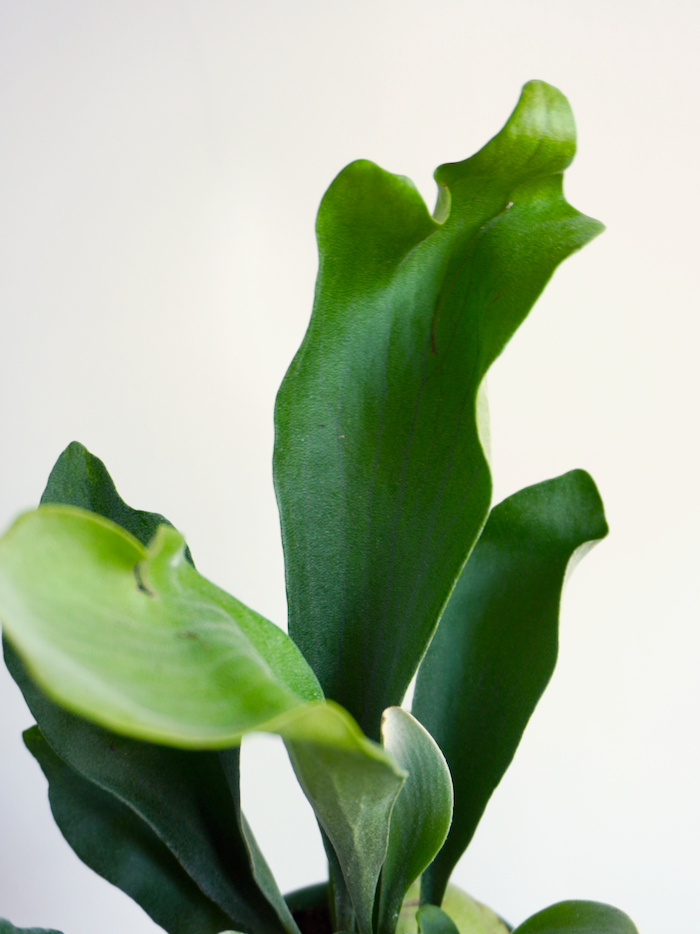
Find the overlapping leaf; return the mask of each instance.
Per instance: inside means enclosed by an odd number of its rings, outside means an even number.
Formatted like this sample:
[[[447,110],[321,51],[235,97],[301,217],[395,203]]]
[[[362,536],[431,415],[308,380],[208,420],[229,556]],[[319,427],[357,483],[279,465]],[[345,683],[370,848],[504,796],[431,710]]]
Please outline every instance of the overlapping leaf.
[[[72,713],[127,737],[192,749],[217,749],[233,745],[249,730],[275,731],[284,737],[303,786],[343,866],[358,917],[366,921],[368,879],[378,870],[386,848],[390,811],[405,776],[382,747],[367,740],[349,715],[338,705],[324,701],[316,679],[297,648],[285,634],[201,577],[186,559],[183,539],[173,528],[160,524],[148,548],[110,520],[74,507],[47,505],[20,518],[0,542],[0,611],[8,637],[24,661],[32,678],[50,697]],[[263,889],[265,867],[251,854],[251,867]],[[240,828],[250,850],[250,840],[243,821]]]
[[[409,888],[431,862],[443,844],[452,820],[453,792],[449,769],[439,748],[428,732],[407,712],[396,706],[385,711],[382,720],[382,743],[407,773],[407,778],[392,812],[387,851],[381,874],[381,888],[377,928],[378,934],[394,934],[401,906]]]
[[[301,785],[312,804],[320,824],[334,848],[354,909],[360,934],[372,934],[372,914],[378,879],[387,850],[391,813],[406,776],[399,768],[389,769],[378,746],[373,760],[365,749],[354,751],[305,742],[287,742],[290,757]]]
[[[189,748],[223,748],[236,744],[243,733],[295,719],[308,722],[301,711],[322,695],[308,666],[286,634],[201,577],[184,557],[184,541],[176,530],[161,524],[148,548],[112,522],[74,507],[46,506],[20,517],[0,542],[0,607],[6,634],[26,661],[31,677],[54,699],[72,712],[127,736]]]
[[[49,741],[53,754],[60,756],[63,765],[49,774],[40,747],[30,747],[53,784],[52,803],[57,822],[80,857],[94,870],[121,887],[120,859],[127,862],[131,839],[142,868],[151,854],[156,861],[152,870],[143,872],[143,885],[127,892],[150,914],[154,888],[158,890],[162,862],[167,866],[177,859],[180,874],[190,876],[184,889],[199,891],[199,901],[218,908],[228,925],[234,922],[243,930],[272,934],[296,930],[277,888],[260,890],[260,879],[251,864],[259,857],[255,842],[244,837],[245,819],[240,810],[238,779],[238,748],[217,753],[180,750],[121,737],[64,711],[41,693],[27,676],[17,656],[8,644],[4,647],[7,666],[42,728],[42,742]],[[196,927],[198,913],[189,914],[182,908],[173,918],[174,927],[154,918],[172,934]],[[102,821],[103,845],[92,846],[91,822]],[[112,845],[106,844],[110,813],[114,815]],[[159,848],[142,845],[142,840],[157,840]],[[105,809],[104,820],[98,815],[101,806]]]
[[[326,695],[346,707],[370,737],[378,739],[382,710],[401,702],[456,580],[487,516],[491,492],[490,472],[478,437],[477,396],[484,375],[527,313],[558,264],[602,230],[600,224],[576,212],[562,197],[562,173],[575,153],[575,129],[567,101],[557,90],[540,82],[529,83],[505,128],[474,157],[436,170],[441,193],[436,219],[431,218],[413,184],[368,162],[354,162],[339,174],[322,201],[317,224],[320,264],[313,315],[304,341],[284,380],[277,399],[274,468],[285,552],[290,633],[317,674]]]
[[[453,824],[442,850],[423,875],[421,901],[439,905],[452,869],[468,844],[491,795],[511,761],[527,723],[555,668],[558,646],[558,619],[561,594],[566,574],[581,555],[608,532],[601,501],[591,477],[583,471],[576,471],[522,490],[495,507],[453,593],[418,674],[412,712],[436,740],[445,755],[453,777],[455,796]]]
[[[342,702],[376,740],[383,708],[400,702],[487,515],[492,484],[480,439],[479,391],[485,372],[526,315],[558,263],[598,233],[601,226],[572,209],[563,198],[560,175],[574,154],[574,128],[567,102],[554,88],[532,81],[504,129],[476,157],[437,169],[440,200],[433,219],[410,182],[362,161],[344,169],[325,196],[318,218],[320,265],[315,308],[307,335],[279,393],[276,415],[275,477],[282,522],[292,636],[303,652],[282,632],[196,573],[182,537],[156,514],[134,512],[120,500],[100,462],[73,446],[53,474],[43,502],[60,503],[21,517],[0,543],[0,612],[9,638],[35,681],[66,713],[26,682],[44,722],[26,738],[50,779],[52,807],[67,838],[88,863],[130,893],[175,934],[234,925],[242,930],[294,931],[294,924],[240,812],[236,753],[217,753],[254,729],[282,734],[300,782],[316,811],[332,865],[343,872],[341,926],[372,934],[374,898],[384,862],[379,932],[390,932],[401,896],[444,837],[444,805],[426,813],[437,825],[427,828],[413,817],[436,770],[397,749],[398,762],[362,734]],[[590,479],[578,473],[563,493],[524,491],[494,511],[451,601],[421,671],[414,710],[438,740],[456,774],[457,804],[453,833],[426,876],[423,900],[440,902],[448,876],[510,759],[555,662],[557,601],[571,554],[605,525]],[[589,934],[588,919],[610,921],[612,915],[555,906],[522,925],[522,934]],[[424,931],[448,931],[448,915],[427,907],[418,920]],[[179,789],[166,780],[147,791],[148,777],[168,767],[188,778]],[[441,633],[463,642],[464,656],[445,650]],[[460,731],[452,748],[439,731],[457,720]],[[252,898],[239,894],[232,869],[239,865]],[[200,795],[226,818],[216,830]],[[401,808],[402,764],[411,772]],[[113,841],[111,858],[99,849],[100,838]],[[185,817],[181,828],[171,828],[178,807]],[[630,934],[629,928],[611,926],[604,934]]]
[[[508,934],[512,929],[489,908],[474,899],[458,887],[450,884],[443,899],[442,910],[453,922],[461,934]],[[395,934],[415,934],[418,925],[417,916],[419,910],[419,883],[415,883],[407,895],[401,910]]]
[[[380,746],[367,740],[349,715],[338,705],[324,701],[308,666],[286,635],[201,577],[184,558],[184,543],[178,532],[162,524],[148,549],[108,520],[72,507],[47,506],[21,517],[0,542],[0,608],[8,637],[26,662],[30,675],[55,701],[75,713],[123,735],[186,748],[226,748],[251,730],[277,732],[295,749],[305,775],[316,767],[308,761],[316,755],[325,762],[332,788],[339,790],[345,781],[341,760],[347,754],[355,772],[362,766],[381,783],[384,779],[398,791],[404,775]],[[313,795],[314,782],[301,780],[318,814],[327,807]]]
[[[172,523],[161,514],[132,508],[121,498],[103,462],[78,442],[71,442],[61,454],[51,472],[41,499],[41,505],[72,505],[107,518],[131,534],[143,545],[147,545],[154,535],[159,525],[164,524],[172,527]],[[193,564],[191,552],[185,548],[186,559]]]
[[[515,930],[513,934],[638,934],[637,929],[629,917],[618,909],[601,903],[584,901],[566,901],[554,905],[532,916]]]
[[[216,934],[231,923],[231,919],[203,893],[153,830],[128,807],[93,783],[82,778],[57,755],[43,737],[37,726],[24,733],[25,744],[40,764],[49,782],[49,796],[53,815],[63,835],[80,858],[99,874],[131,896],[159,925],[172,934]]]
[[[127,808],[130,813],[118,826],[133,825],[136,843],[152,835],[166,847],[201,891],[200,900],[216,905],[226,914],[227,924],[235,923],[244,930],[275,933],[285,929],[295,934],[296,927],[240,810],[237,748],[216,753],[179,750],[125,738],[74,716],[53,703],[32,682],[11,646],[5,641],[5,661],[54,752],[65,761],[60,787],[71,791],[63,795],[54,781],[54,798],[60,798],[64,824],[89,830],[94,800],[106,795],[108,812]],[[148,542],[160,524],[169,524],[162,515],[131,509],[119,496],[103,463],[75,441],[62,453],[50,475],[41,503],[64,503],[86,508],[114,521],[134,534],[143,545]],[[119,866],[110,866],[109,847],[95,849],[83,844],[79,855],[96,871],[115,881],[119,876]],[[152,877],[158,885],[158,865],[150,873],[144,869],[144,885],[129,893],[148,911],[153,898],[146,881]],[[173,916],[172,933],[192,922],[184,909]],[[128,847],[124,833],[114,859]],[[143,862],[150,851],[141,850],[139,859]],[[69,781],[67,766],[76,773]]]

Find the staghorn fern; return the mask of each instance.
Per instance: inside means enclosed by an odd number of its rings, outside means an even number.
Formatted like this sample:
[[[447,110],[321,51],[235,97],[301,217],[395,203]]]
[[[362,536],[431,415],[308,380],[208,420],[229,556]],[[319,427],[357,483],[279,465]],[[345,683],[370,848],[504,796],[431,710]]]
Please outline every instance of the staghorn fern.
[[[562,195],[562,174],[575,153],[575,129],[567,101],[554,87],[531,81],[502,131],[471,159],[438,168],[439,201],[432,217],[411,182],[361,160],[341,171],[324,198],[317,218],[320,264],[312,322],[277,396],[274,474],[282,527],[289,606],[289,636],[198,574],[182,536],[159,514],[133,510],[121,500],[102,462],[76,442],[67,447],[52,472],[39,509],[21,516],[0,541],[0,606],[7,663],[37,721],[24,740],[46,775],[53,814],[66,839],[84,862],[132,897],[170,934],[357,932],[361,934],[500,934],[510,929],[497,915],[448,883],[555,667],[560,591],[576,560],[608,531],[593,480],[579,469],[523,490],[492,509],[484,377],[560,262],[602,231],[601,225],[571,208]],[[282,897],[240,809],[238,743],[251,730],[281,734],[300,783],[316,814],[328,857],[330,881]],[[536,914],[517,929],[520,934],[634,934],[633,923],[618,910],[592,902],[564,902]],[[414,674],[418,673],[412,714],[399,707]],[[0,920],[0,934],[17,930]]]

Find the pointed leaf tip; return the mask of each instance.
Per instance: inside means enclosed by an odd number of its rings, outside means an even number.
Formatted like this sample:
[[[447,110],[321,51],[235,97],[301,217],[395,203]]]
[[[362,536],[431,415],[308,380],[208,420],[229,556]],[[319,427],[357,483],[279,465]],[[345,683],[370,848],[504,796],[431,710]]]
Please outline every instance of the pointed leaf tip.
[[[445,844],[422,878],[421,899],[439,905],[451,872],[470,841],[492,793],[511,762],[528,721],[553,672],[557,657],[559,604],[565,579],[576,559],[608,533],[601,498],[590,475],[579,469],[520,491],[495,507],[456,585],[434,637],[419,670],[412,711],[439,744],[449,764],[455,788],[454,820]]]

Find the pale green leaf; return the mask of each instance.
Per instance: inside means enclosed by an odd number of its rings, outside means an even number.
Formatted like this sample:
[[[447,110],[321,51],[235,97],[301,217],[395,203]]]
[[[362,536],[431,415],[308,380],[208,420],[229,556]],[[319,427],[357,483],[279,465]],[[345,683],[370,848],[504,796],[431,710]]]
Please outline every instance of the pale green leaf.
[[[308,741],[286,741],[291,761],[304,792],[312,804],[318,821],[335,850],[354,909],[360,934],[371,934],[374,899],[381,868],[386,854],[391,812],[406,775],[380,747],[364,738],[358,730],[357,744],[354,749],[348,736],[348,742],[335,748]]]
[[[0,542],[0,614],[6,634],[24,660],[32,677],[51,698],[74,713],[124,735],[189,748],[221,748],[237,744],[245,731],[273,729],[292,720],[296,731],[303,729],[298,715],[308,702],[323,697],[314,676],[293,643],[283,632],[207,581],[185,560],[183,538],[173,529],[162,524],[147,549],[116,524],[83,510],[64,506],[46,506],[20,517]]]
[[[127,809],[128,817],[117,821],[117,833],[128,826],[137,846],[152,830],[206,896],[225,913],[227,923],[258,934],[279,934],[282,927],[292,934],[299,932],[240,811],[239,747],[216,751],[181,750],[123,737],[67,712],[42,693],[29,677],[8,641],[3,639],[6,663],[50,746],[80,778],[98,787],[80,794],[80,781],[53,783],[53,798],[62,801],[62,816],[73,805],[68,825],[90,831],[91,823],[99,823],[99,814],[89,820],[94,797],[106,799],[105,810]],[[161,514],[133,509],[122,500],[103,462],[77,442],[72,442],[61,454],[51,472],[40,503],[76,506],[110,519],[131,534],[143,545],[147,545],[161,524],[171,525]],[[112,881],[131,880],[131,875],[120,872],[120,856],[127,844],[91,847],[84,832],[75,834],[79,854],[97,872],[103,871]],[[145,884],[129,892],[148,911],[149,886]],[[174,912],[176,925],[188,924],[188,911]],[[192,562],[188,548],[184,556]],[[67,786],[70,794],[60,793]]]
[[[504,923],[493,910],[477,901],[456,886],[449,884],[441,908],[450,918],[461,934],[509,934],[511,928]],[[409,891],[402,906],[395,934],[416,934],[417,928],[416,916],[419,909],[419,884],[415,883]]]
[[[452,818],[453,798],[452,782],[448,766],[438,746],[424,727],[407,712],[396,706],[384,711],[382,722],[382,739],[384,747],[407,773],[407,779],[398,797],[392,813],[386,858],[382,870],[378,930],[379,934],[393,934],[406,892],[438,853],[447,835]]]
[[[67,768],[49,774],[38,751],[29,745],[48,777],[54,815],[69,843],[90,867],[118,886],[133,879],[121,870],[128,857],[129,841],[138,849],[153,849],[147,840],[156,838],[207,899],[220,908],[227,921],[256,934],[280,934],[282,929],[299,934],[277,887],[271,885],[254,840],[247,837],[247,825],[239,807],[239,748],[217,751],[182,750],[122,737],[70,714],[48,699],[28,677],[16,654],[6,641],[5,661],[38,723],[43,737]],[[143,884],[127,890],[148,912],[152,897],[144,871]],[[187,912],[176,914],[177,924],[186,924]],[[112,846],[105,843],[110,833],[118,839]],[[158,855],[157,866],[170,864]],[[153,881],[153,888],[163,889],[161,881]],[[76,774],[69,780],[67,766]],[[102,827],[94,833],[91,827],[96,823]],[[109,823],[112,812],[114,831]]]
[[[56,701],[74,713],[131,737],[190,748],[219,748],[237,743],[245,731],[274,731],[286,738],[299,779],[339,857],[363,932],[371,926],[370,887],[375,887],[386,849],[390,810],[405,776],[383,749],[365,738],[350,716],[336,704],[324,702],[312,673],[289,637],[202,578],[184,558],[184,542],[174,529],[161,525],[148,549],[115,524],[78,508],[47,506],[21,517],[0,542],[0,610],[7,634],[38,684]]]
[[[452,920],[461,934],[508,934],[512,929],[491,909],[472,898],[466,893],[454,885],[449,885],[443,903],[443,910]],[[304,910],[321,911],[327,906],[330,895],[328,883],[323,883],[298,890],[287,895],[286,898],[292,911]],[[416,934],[417,928],[416,914],[419,908],[419,884],[415,883],[408,892],[401,909],[395,934]]]

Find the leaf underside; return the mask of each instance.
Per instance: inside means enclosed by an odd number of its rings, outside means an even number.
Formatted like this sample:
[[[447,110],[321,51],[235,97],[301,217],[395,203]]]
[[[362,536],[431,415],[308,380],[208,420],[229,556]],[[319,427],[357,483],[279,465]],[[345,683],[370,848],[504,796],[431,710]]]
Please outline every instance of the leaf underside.
[[[322,200],[317,222],[320,262],[313,313],[307,334],[280,388],[276,404],[274,470],[285,554],[290,633],[321,682],[325,695],[347,708],[369,737],[379,739],[381,712],[400,703],[430,640],[445,603],[486,519],[491,493],[490,473],[479,438],[477,396],[483,377],[525,316],[559,263],[601,231],[601,224],[574,211],[562,195],[562,173],[575,153],[575,131],[568,103],[558,91],[541,82],[529,83],[505,128],[473,158],[437,169],[444,223],[431,217],[412,183],[362,160],[342,170]]]
[[[373,761],[366,755],[358,755],[352,752],[305,742],[288,743],[290,758],[303,789],[313,806],[320,824],[336,853],[344,882],[351,900],[360,934],[372,934],[372,913],[377,883],[386,853],[392,809],[403,784],[406,774],[396,767],[391,771],[382,760]]]
[[[386,848],[390,812],[405,775],[381,747],[365,738],[352,718],[338,705],[325,701],[317,681],[298,649],[283,632],[201,577],[186,557],[183,539],[173,528],[160,523],[147,547],[114,522],[80,508],[53,504],[21,516],[0,542],[0,607],[7,637],[34,682],[72,715],[89,719],[82,736],[99,737],[103,750],[111,733],[146,742],[149,760],[165,757],[161,744],[193,750],[226,749],[251,730],[275,731],[285,738],[298,777],[341,863],[362,933],[370,934],[372,898]],[[253,900],[262,892],[272,908],[272,928],[297,929],[239,810],[236,796],[235,844],[245,853],[249,868],[240,883],[244,894],[254,877]],[[127,795],[107,770],[98,781],[153,823],[153,813]],[[164,826],[153,827],[175,848],[169,817],[157,814]],[[227,908],[241,930],[256,929],[256,924]],[[43,718],[41,724],[60,755],[68,757]],[[90,770],[74,756],[69,761],[84,777],[95,778]],[[196,761],[180,754],[180,763]],[[235,791],[238,795],[235,758]]]
[[[602,503],[591,477],[580,469],[518,492],[494,508],[476,546],[459,579],[417,676],[412,712],[436,740],[449,764],[455,791],[454,817],[446,842],[422,878],[422,902],[440,905],[451,871],[469,843],[489,799],[511,761],[527,723],[554,670],[558,648],[558,622],[561,593],[567,572],[588,547],[608,533]]]
[[[271,887],[252,866],[261,859],[254,839],[246,839],[244,819],[240,809],[237,748],[217,752],[180,750],[123,737],[65,711],[38,689],[10,644],[4,640],[6,664],[42,730],[42,740],[62,769],[56,769],[51,796],[58,824],[80,857],[94,870],[125,890],[151,915],[151,905],[161,905],[158,895],[160,864],[178,863],[193,908],[169,915],[172,924],[153,918],[172,933],[196,929],[199,919],[207,915],[246,931],[273,934],[297,930],[276,886]],[[41,503],[64,503],[92,510],[122,525],[145,545],[165,519],[159,514],[133,510],[121,500],[102,462],[75,441],[62,453],[49,478]],[[104,801],[103,833],[108,834],[110,813],[125,815],[118,825],[112,846],[95,847],[91,823],[101,821],[93,803],[98,800]],[[129,889],[122,885],[118,857],[127,862],[130,844],[143,870],[143,886]],[[150,872],[147,865],[148,853],[154,854],[155,865]],[[140,841],[152,839],[158,844],[144,848]],[[114,861],[107,857],[113,848]]]

